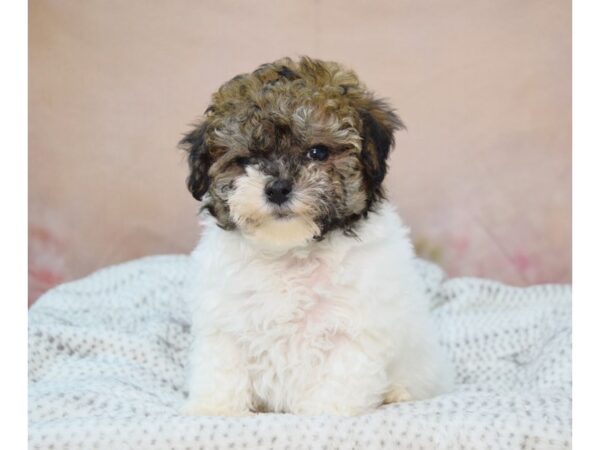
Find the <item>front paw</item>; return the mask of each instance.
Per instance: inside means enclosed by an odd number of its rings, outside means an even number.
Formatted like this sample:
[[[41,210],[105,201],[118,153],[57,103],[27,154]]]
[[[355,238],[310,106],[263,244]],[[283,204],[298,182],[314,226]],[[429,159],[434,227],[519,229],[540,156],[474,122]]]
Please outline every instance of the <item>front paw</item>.
[[[386,393],[384,401],[385,404],[404,402],[413,401],[414,398],[406,388],[401,385],[395,385]]]
[[[251,411],[247,409],[241,409],[222,404],[212,404],[209,402],[201,401],[193,399],[187,399],[178,411],[181,415],[192,416],[235,416],[235,417],[251,415]]]

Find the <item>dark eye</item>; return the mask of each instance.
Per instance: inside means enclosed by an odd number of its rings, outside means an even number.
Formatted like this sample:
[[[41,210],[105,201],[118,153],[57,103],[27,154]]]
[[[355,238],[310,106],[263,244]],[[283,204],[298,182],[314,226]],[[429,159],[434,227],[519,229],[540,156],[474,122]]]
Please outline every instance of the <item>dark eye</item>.
[[[238,156],[240,157],[236,157],[234,161],[235,161],[236,164],[242,167],[246,167],[248,165],[252,162],[250,157]]]
[[[317,145],[313,147],[307,152],[307,157],[312,160],[321,161],[323,161],[327,159],[329,155],[329,150],[326,146],[322,145]]]

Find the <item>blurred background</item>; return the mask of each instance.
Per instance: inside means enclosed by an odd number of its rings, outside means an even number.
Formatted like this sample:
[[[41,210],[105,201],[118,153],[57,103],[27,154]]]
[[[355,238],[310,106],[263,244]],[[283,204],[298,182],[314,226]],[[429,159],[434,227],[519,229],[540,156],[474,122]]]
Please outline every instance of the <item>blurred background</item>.
[[[418,254],[441,264],[450,275],[482,276],[518,285],[571,281],[571,2],[564,0],[477,0],[403,1],[295,0],[291,1],[99,0],[29,0],[29,257],[30,303],[51,286],[89,274],[98,268],[147,255],[190,252],[198,240],[197,205],[185,188],[186,162],[176,145],[188,127],[205,110],[211,93],[224,81],[279,57],[304,55],[341,62],[356,70],[365,83],[379,95],[390,99],[409,129],[397,134],[387,185],[389,196],[411,228]]]

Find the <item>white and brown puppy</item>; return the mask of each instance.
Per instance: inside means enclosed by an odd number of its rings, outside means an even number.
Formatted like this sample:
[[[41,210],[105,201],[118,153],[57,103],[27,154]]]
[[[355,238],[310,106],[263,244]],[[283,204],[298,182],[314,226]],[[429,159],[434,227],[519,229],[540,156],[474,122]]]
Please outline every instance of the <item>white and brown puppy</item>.
[[[192,256],[194,263],[192,278],[193,341],[189,363],[189,396],[181,411],[193,415],[241,415],[256,411],[353,415],[366,412],[384,403],[421,399],[449,390],[453,375],[440,349],[421,282],[413,266],[414,255],[407,231],[394,209],[384,198],[382,185],[394,131],[403,125],[386,102],[375,98],[352,72],[335,63],[303,58],[298,61],[285,59],[261,66],[255,72],[234,77],[215,93],[202,121],[180,144],[189,154],[190,175],[187,184],[194,197],[203,203],[206,229]]]

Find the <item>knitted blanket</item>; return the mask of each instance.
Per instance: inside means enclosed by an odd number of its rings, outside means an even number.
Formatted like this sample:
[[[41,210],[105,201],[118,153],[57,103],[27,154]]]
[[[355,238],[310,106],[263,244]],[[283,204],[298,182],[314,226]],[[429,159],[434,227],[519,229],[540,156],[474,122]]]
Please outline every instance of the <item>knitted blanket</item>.
[[[428,400],[382,406],[373,413],[351,418],[328,416],[306,417],[287,414],[258,414],[246,417],[184,417],[176,413],[185,396],[184,371],[190,341],[190,315],[183,293],[183,282],[189,266],[187,256],[156,256],[110,267],[81,280],[59,286],[46,294],[31,308],[29,315],[29,432],[31,449],[255,449],[337,448],[342,449],[532,449],[571,448],[571,310],[569,285],[546,285],[518,288],[483,279],[465,278],[447,279],[439,267],[418,260],[419,268],[427,282],[435,319],[457,372],[458,385],[453,392]]]

